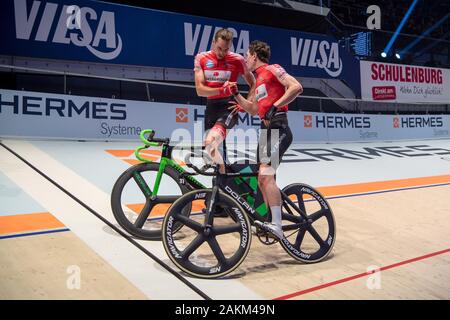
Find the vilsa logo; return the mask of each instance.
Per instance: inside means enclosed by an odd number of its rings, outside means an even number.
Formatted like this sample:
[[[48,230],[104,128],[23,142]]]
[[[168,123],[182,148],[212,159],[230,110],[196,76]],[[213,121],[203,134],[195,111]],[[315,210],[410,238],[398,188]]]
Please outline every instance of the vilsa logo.
[[[193,25],[192,23],[185,22],[184,25],[185,50],[185,54],[192,57],[197,52],[201,52],[206,51],[211,48],[213,37],[218,30],[222,28],[221,26],[204,25],[198,24]],[[248,30],[237,30],[231,27],[227,27],[233,34],[233,39],[230,51],[240,54],[245,54],[249,45],[250,34]]]
[[[184,123],[188,122],[188,108],[176,108],[176,122],[183,123]]]
[[[338,77],[341,73],[343,69],[343,63],[340,57],[338,42],[329,42],[325,40],[305,39],[301,38],[291,37],[291,63],[295,66],[305,66],[323,69],[330,77]]]
[[[24,40],[32,40],[32,31],[37,29],[33,40],[41,42],[51,42],[57,44],[73,45],[86,48],[94,55],[103,60],[111,60],[117,57],[121,53],[122,47],[122,40],[119,34],[116,34],[115,27],[115,19],[114,12],[107,11],[103,11],[99,14],[93,9],[89,7],[79,7],[76,5],[61,5],[49,2],[33,1],[31,7],[27,7],[27,0],[14,0],[14,7],[16,38]]]

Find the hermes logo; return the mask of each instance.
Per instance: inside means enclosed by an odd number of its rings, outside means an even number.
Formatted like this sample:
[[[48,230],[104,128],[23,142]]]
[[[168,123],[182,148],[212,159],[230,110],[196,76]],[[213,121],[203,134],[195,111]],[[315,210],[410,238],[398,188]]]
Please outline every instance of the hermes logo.
[[[394,117],[393,120],[393,128],[399,128],[399,119],[398,117]]]
[[[312,128],[312,116],[310,115],[304,115],[304,127],[307,128]]]
[[[180,122],[183,123],[188,122],[188,108],[176,108],[176,122]]]

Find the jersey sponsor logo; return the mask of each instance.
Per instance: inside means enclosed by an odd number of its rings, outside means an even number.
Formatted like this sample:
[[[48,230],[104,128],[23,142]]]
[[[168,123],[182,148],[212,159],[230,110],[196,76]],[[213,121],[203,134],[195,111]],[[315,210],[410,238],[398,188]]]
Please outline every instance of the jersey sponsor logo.
[[[256,98],[258,102],[262,99],[266,98],[268,95],[267,90],[265,84],[262,84],[257,87],[255,92]]]
[[[339,47],[337,42],[329,42],[326,40],[318,41],[320,40],[315,40],[291,37],[291,64],[297,66],[305,66],[323,69],[326,73],[332,77],[338,77],[341,73],[343,69],[342,59],[340,58],[339,51]]]
[[[211,82],[224,83],[230,79],[231,75],[231,71],[215,70],[205,70],[204,73],[206,81]]]
[[[29,7],[27,0],[14,0],[14,10],[16,33],[17,39],[78,46],[86,48],[95,56],[103,60],[112,60],[119,56],[122,50],[122,40],[115,28],[115,12],[107,11],[98,12],[89,7],[80,7],[76,5],[62,5],[50,2],[33,1]],[[38,29],[33,40],[31,36],[32,31]],[[53,28],[54,21],[57,21],[56,28]]]
[[[223,26],[218,26],[195,24],[195,26],[191,23],[185,22],[184,25],[185,51],[185,55],[192,56],[196,53],[210,50],[212,45],[214,34]],[[250,40],[249,31],[247,30],[237,30],[231,27],[226,27],[233,32],[233,39],[230,51],[243,55],[246,51],[249,45]]]
[[[206,64],[205,64],[207,68],[213,68],[215,65],[213,61],[211,60],[207,60]]]

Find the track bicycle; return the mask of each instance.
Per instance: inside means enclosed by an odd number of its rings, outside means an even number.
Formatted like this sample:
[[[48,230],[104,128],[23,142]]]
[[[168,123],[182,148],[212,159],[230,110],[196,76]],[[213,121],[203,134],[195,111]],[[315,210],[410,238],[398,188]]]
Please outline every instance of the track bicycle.
[[[187,274],[200,278],[218,278],[230,273],[243,262],[249,251],[251,244],[253,227],[259,240],[264,244],[271,245],[279,242],[285,251],[296,260],[306,263],[315,263],[323,260],[331,253],[336,237],[335,221],[331,208],[325,198],[311,186],[300,183],[291,184],[280,190],[282,198],[282,229],[285,237],[280,241],[275,239],[267,232],[257,226],[256,221],[271,221],[270,212],[265,205],[255,201],[255,197],[260,193],[257,183],[258,167],[257,163],[250,163],[226,165],[224,174],[219,173],[217,166],[207,164],[199,169],[186,158],[185,163],[199,175],[213,176],[213,188],[195,189],[184,194],[173,203],[164,217],[162,228],[162,238],[165,251],[176,266]],[[217,207],[228,207],[228,217],[218,217],[214,214]],[[204,209],[198,212],[191,210],[194,202],[202,201]]]
[[[111,206],[113,214],[120,226],[130,234],[138,238],[148,240],[161,240],[161,227],[163,217],[169,206],[184,193],[196,189],[203,189],[207,187],[190,175],[182,175],[186,170],[171,157],[174,147],[170,145],[170,138],[155,138],[155,130],[147,129],[140,132],[140,140],[145,144],[136,149],[134,153],[137,159],[141,162],[132,166],[120,175],[113,187],[111,194]],[[159,162],[152,161],[143,155],[144,152],[153,152],[148,147],[161,147],[161,157]],[[186,207],[184,213],[187,217],[191,208]],[[177,225],[176,230],[182,225]]]

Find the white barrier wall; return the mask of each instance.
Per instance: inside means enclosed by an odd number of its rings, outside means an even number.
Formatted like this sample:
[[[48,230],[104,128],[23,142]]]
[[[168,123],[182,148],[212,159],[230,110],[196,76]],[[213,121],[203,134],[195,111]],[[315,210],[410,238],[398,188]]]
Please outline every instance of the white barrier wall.
[[[11,137],[89,140],[136,140],[140,130],[151,128],[157,132],[157,137],[171,137],[175,140],[179,135],[190,136],[196,142],[202,142],[204,112],[205,106],[160,103],[99,98],[7,90],[0,89],[0,137]],[[290,126],[294,135],[294,142],[362,141],[409,139],[450,138],[450,115],[421,115],[415,116],[391,115],[337,114],[290,111],[288,117]],[[245,113],[239,113],[240,118],[237,130],[229,133],[229,138],[243,139],[244,132],[249,141],[256,142],[260,120]]]

